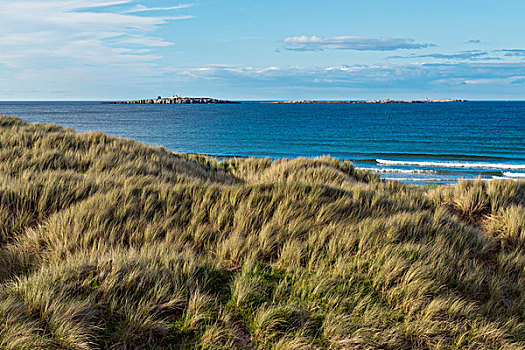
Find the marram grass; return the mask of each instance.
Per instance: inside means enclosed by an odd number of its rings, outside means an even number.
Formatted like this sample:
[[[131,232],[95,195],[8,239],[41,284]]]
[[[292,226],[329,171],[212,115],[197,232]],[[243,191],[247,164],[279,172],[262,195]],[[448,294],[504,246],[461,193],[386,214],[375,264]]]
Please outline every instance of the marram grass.
[[[1,116],[0,121],[0,349],[525,349],[525,181],[461,182],[454,186],[427,188],[382,181],[372,173],[356,170],[350,163],[328,158],[271,161],[267,159],[231,159],[220,162],[210,157],[170,153],[163,149],[99,133],[80,133],[54,125],[27,123],[16,118]]]

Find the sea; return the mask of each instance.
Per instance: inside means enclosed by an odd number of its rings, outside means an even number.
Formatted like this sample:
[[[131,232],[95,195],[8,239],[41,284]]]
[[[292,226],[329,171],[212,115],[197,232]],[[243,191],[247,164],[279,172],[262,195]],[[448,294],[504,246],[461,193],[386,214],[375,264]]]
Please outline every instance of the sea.
[[[78,131],[102,131],[115,136],[130,138],[152,145],[161,145],[172,151],[213,155],[221,158],[230,156],[249,157],[287,158],[328,156],[353,162],[356,167],[377,171],[382,178],[413,184],[449,184],[465,179],[525,179],[525,102],[484,101],[410,104],[276,104],[264,102],[250,101],[236,104],[164,105],[116,105],[99,102],[0,102],[0,114],[14,115],[30,122],[54,123],[70,127]]]

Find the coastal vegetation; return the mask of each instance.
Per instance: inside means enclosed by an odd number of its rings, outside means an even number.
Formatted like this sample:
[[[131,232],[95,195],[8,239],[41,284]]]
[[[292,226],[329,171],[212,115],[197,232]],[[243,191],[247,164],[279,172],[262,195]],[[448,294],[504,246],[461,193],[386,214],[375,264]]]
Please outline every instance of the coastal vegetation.
[[[233,158],[220,161],[211,157],[176,153],[98,132],[78,133],[68,128],[47,124],[31,124],[14,117],[0,116],[0,349],[440,349],[524,349],[525,340],[525,181],[504,180],[461,182],[453,186],[421,187],[381,180],[377,175],[329,157],[287,160]]]

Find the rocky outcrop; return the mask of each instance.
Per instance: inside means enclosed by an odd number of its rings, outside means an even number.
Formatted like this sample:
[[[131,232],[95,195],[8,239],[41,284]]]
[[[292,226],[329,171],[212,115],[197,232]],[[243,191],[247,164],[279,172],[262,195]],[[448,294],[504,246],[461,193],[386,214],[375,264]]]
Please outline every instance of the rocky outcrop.
[[[147,99],[127,101],[105,102],[107,104],[219,104],[236,103],[236,102],[225,100],[221,100],[210,98],[202,98],[180,97],[174,97],[162,98],[160,97],[155,99]]]

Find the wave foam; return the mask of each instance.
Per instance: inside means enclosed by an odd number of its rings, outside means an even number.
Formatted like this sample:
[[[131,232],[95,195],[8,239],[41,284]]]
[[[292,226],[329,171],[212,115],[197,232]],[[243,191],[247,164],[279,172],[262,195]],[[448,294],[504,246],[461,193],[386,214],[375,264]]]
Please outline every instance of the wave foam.
[[[503,174],[505,177],[516,178],[525,178],[525,173],[515,173],[507,172],[503,172]]]
[[[386,177],[382,179],[384,180],[393,181],[400,181],[421,182],[457,182],[462,179],[456,178],[406,178],[399,178],[391,177],[393,178]]]
[[[410,174],[424,174],[422,173],[431,174],[436,174],[437,172],[433,170],[411,169],[406,169],[386,168],[358,168],[356,169],[372,171],[380,173],[389,173]]]
[[[517,181],[520,179],[516,178],[503,176],[492,176],[492,180],[508,180]]]
[[[408,166],[431,167],[454,168],[460,168],[493,169],[512,169],[518,170],[525,169],[525,164],[519,164],[485,163],[456,162],[440,162],[418,161],[398,161],[390,160],[376,159],[377,164],[389,165]]]

